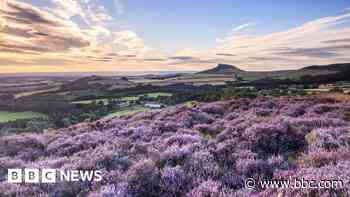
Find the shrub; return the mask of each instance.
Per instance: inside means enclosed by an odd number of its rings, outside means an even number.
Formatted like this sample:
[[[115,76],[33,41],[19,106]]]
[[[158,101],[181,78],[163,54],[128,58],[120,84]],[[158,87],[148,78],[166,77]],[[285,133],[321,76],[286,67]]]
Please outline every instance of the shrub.
[[[237,161],[236,170],[245,177],[248,178],[254,178],[254,180],[268,180],[272,178],[273,177],[274,167],[267,162],[263,160],[257,159],[259,160],[251,159],[241,159]]]
[[[220,197],[224,196],[224,192],[220,191],[221,184],[217,182],[210,180],[209,180],[202,183],[187,194],[188,197]]]
[[[194,178],[206,180],[210,178],[215,178],[219,176],[219,167],[213,155],[207,151],[198,151],[200,152],[196,152],[190,157],[185,161],[184,167],[185,171],[192,177],[196,177]]]
[[[161,196],[183,196],[190,187],[190,182],[191,184],[190,178],[192,177],[188,177],[184,170],[179,166],[175,166],[177,167],[165,167],[162,172],[161,181],[161,187],[163,191]]]
[[[256,124],[247,129],[245,133],[246,138],[248,138],[252,146],[252,150],[260,154],[265,155],[274,155],[292,153],[296,152],[303,148],[305,144],[304,139],[304,135],[294,131],[290,129],[287,123],[282,120],[273,122]]]
[[[141,196],[139,197],[148,196],[159,196],[160,189],[159,184],[160,186],[160,173],[156,166],[154,162],[150,160],[141,160],[130,168],[127,173],[128,192],[133,196]]]
[[[25,160],[34,160],[41,156],[45,156],[45,137],[37,134],[22,134],[24,135],[1,137],[0,140],[0,156],[10,156],[19,158]]]
[[[218,103],[213,103],[207,104],[201,107],[200,109],[204,112],[211,114],[215,114],[222,115],[224,114],[226,110],[225,109],[225,105],[223,103],[217,102]]]

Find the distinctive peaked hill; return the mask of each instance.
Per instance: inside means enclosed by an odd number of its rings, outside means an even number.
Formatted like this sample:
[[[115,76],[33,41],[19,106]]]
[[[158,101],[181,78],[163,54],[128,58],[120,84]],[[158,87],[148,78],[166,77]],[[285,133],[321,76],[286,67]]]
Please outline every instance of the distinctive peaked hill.
[[[218,66],[212,69],[207,70],[197,73],[198,74],[230,74],[246,72],[247,71],[244,71],[232,65],[226,64],[218,64]]]

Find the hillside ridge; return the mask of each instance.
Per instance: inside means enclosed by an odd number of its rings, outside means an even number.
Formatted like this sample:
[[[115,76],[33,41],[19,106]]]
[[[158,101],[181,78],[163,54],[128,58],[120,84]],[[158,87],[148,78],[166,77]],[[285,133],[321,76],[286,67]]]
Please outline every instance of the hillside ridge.
[[[350,70],[350,63],[341,63],[325,65],[317,65],[307,66],[300,69],[291,70],[287,70],[267,71],[248,71],[241,69],[236,66],[228,64],[223,64],[219,63],[216,67],[202,71],[201,71],[195,74],[229,74],[238,73],[236,74],[243,73],[275,73],[279,72],[296,71],[302,71],[311,70],[315,71],[316,70],[320,70],[325,71],[323,70],[337,71],[341,71]]]

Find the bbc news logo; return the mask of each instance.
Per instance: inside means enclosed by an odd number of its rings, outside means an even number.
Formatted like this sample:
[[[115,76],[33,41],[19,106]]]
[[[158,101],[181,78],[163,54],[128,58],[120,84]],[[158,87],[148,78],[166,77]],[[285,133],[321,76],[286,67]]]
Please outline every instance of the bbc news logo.
[[[94,171],[72,170],[68,170],[46,169],[8,169],[8,173],[7,182],[10,183],[55,183],[64,181],[69,182],[86,182],[84,181],[93,182],[98,182],[102,181],[102,171]]]

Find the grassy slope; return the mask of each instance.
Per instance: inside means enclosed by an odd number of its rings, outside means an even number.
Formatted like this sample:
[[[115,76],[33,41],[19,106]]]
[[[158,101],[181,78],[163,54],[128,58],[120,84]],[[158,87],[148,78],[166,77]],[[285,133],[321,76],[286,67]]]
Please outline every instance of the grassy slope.
[[[2,123],[10,121],[14,121],[19,119],[23,119],[40,118],[44,118],[47,116],[45,115],[40,113],[34,112],[16,112],[0,111],[0,123]]]
[[[108,99],[98,99],[94,100],[90,100],[76,101],[72,102],[74,104],[89,104],[95,101],[97,102],[102,101],[106,104],[108,103]],[[147,97],[152,98],[156,98],[160,96],[172,96],[172,94],[170,93],[159,92],[157,93],[150,93],[146,94]],[[137,101],[141,95],[137,95],[139,96],[129,96],[120,98],[121,101]]]
[[[22,98],[22,97],[31,96],[37,94],[52,92],[57,91],[60,89],[57,87],[48,89],[43,90],[29,91],[19,93],[15,95],[15,99]]]
[[[107,116],[108,118],[111,117],[117,117],[131,115],[136,113],[141,112],[149,111],[150,109],[140,106],[135,106],[137,107],[131,107],[121,110],[118,111],[110,114]]]
[[[154,98],[156,98],[160,96],[169,97],[173,95],[170,93],[166,93],[160,92],[158,93],[149,93],[148,92],[147,97]]]

